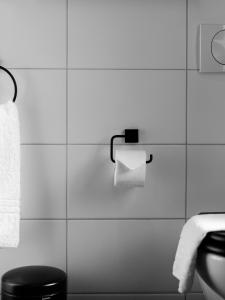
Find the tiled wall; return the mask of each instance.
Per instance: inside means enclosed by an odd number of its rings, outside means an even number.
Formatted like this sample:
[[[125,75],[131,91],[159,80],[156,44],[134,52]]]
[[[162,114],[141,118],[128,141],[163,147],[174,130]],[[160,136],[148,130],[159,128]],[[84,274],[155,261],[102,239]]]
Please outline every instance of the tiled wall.
[[[22,141],[22,200],[21,242],[18,249],[0,250],[0,274],[13,267],[30,264],[45,264],[57,266],[67,271],[69,280],[68,291],[70,300],[142,299],[157,300],[185,299],[177,294],[177,282],[171,275],[172,265],[180,231],[186,218],[201,211],[225,210],[225,129],[225,91],[224,76],[220,74],[199,74],[197,70],[197,49],[198,23],[225,23],[225,0],[16,0],[0,0],[0,63],[12,70],[18,82],[19,96],[17,101],[20,113]],[[131,127],[140,127],[142,145],[134,146],[154,155],[153,163],[147,166],[146,188],[123,191],[112,186],[113,166],[109,159],[109,141],[111,136]],[[3,73],[0,85],[2,103],[12,95],[11,85]],[[195,283],[192,293],[185,300],[203,300],[199,285]]]

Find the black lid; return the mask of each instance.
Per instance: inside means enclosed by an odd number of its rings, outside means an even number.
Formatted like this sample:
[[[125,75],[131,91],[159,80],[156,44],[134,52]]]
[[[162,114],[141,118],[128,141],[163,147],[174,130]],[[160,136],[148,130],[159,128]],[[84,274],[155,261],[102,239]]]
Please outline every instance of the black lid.
[[[203,251],[216,254],[223,256],[225,256],[225,231],[216,231],[214,232],[209,232],[206,236],[201,243],[199,247],[199,251]]]
[[[53,267],[43,266],[25,266],[27,267],[22,267],[11,270],[5,273],[2,278],[2,290],[12,295],[21,296],[29,294],[31,296],[49,295],[57,293],[66,289],[66,274],[61,270]]]

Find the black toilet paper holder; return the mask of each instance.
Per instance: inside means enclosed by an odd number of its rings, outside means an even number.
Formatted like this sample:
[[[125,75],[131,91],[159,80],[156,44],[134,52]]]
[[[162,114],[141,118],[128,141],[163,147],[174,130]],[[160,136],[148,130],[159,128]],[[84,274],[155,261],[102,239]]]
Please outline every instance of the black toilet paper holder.
[[[139,130],[137,129],[125,129],[123,135],[115,135],[111,137],[110,148],[110,157],[112,162],[115,163],[114,157],[113,154],[113,149],[114,143],[113,145],[114,139],[119,138],[123,138],[125,139],[125,143],[129,143],[133,144],[134,143],[138,143],[139,141]],[[151,153],[150,156],[149,160],[146,161],[146,165],[147,164],[151,163],[153,159],[153,155]]]

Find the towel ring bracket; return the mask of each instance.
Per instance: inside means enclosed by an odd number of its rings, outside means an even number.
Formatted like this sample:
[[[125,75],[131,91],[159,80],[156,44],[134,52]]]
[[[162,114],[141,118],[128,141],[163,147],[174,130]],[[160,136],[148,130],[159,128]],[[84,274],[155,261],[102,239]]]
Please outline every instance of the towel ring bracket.
[[[11,101],[15,102],[17,97],[17,85],[16,81],[14,77],[10,71],[4,67],[0,66],[0,69],[7,73],[12,80],[13,81],[14,89],[14,93],[13,100]]]

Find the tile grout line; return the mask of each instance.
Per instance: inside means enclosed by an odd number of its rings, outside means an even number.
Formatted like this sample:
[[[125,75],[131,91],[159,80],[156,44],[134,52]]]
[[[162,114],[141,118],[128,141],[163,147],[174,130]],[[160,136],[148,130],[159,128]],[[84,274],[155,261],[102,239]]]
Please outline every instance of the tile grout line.
[[[119,217],[115,218],[111,217],[104,217],[106,218],[100,217],[84,217],[79,218],[73,217],[75,218],[70,218],[66,217],[68,218],[21,218],[21,220],[26,221],[67,221],[65,220],[72,221],[136,221],[134,220],[141,221],[151,221],[166,220],[170,221],[181,220],[185,220],[185,217],[170,217],[172,218],[166,217],[154,217],[156,218],[151,217],[147,218],[148,217],[138,217],[140,218],[134,217]]]
[[[186,72],[185,93],[186,102],[185,109],[185,120],[186,136],[185,155],[185,223],[187,220],[187,212],[188,190],[188,185],[187,181],[188,173],[188,0],[186,0],[186,69],[185,74]],[[184,296],[184,300],[187,300],[187,295],[185,292]]]
[[[21,146],[68,146],[92,146],[108,146],[111,144],[107,143],[21,143]],[[225,146],[225,143],[139,143],[135,145],[138,146],[187,146]],[[122,144],[114,143],[114,145],[119,146],[129,146],[129,144],[121,143]]]
[[[62,146],[69,145],[86,146],[90,146],[94,145],[101,146],[110,146],[110,143],[21,143],[22,146],[39,146],[43,145]],[[135,144],[135,146],[144,145],[180,145],[186,145],[186,143],[137,143],[139,144]],[[133,144],[125,143],[116,143],[115,141],[114,145],[119,146],[133,146]]]
[[[188,182],[187,183],[188,171],[188,0],[186,0],[186,84],[185,82],[186,87],[185,91],[186,95],[185,94],[186,99],[185,114],[185,119],[186,125],[185,123],[186,131],[186,136],[185,155],[185,222],[187,219],[187,205],[188,197],[187,192],[188,186],[187,188]]]
[[[156,68],[113,68],[76,68],[52,67],[17,67],[8,67],[9,70],[40,70],[59,71],[65,71],[69,70],[80,71],[186,71],[186,68],[175,68],[177,69],[169,68],[160,68],[162,69]],[[188,71],[199,71],[199,69],[190,68]]]
[[[65,173],[66,179],[66,189],[65,191],[66,203],[66,246],[65,244],[66,250],[66,273],[68,278],[68,24],[69,4],[68,0],[66,0],[66,45],[66,166],[65,170],[66,174]],[[68,294],[68,284],[67,286],[67,296]]]

